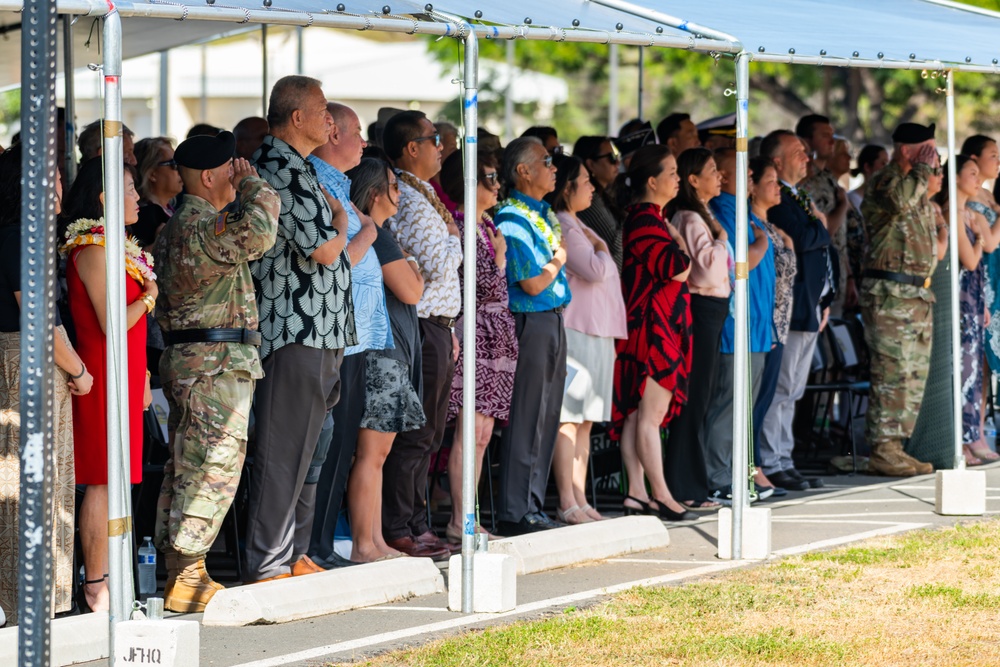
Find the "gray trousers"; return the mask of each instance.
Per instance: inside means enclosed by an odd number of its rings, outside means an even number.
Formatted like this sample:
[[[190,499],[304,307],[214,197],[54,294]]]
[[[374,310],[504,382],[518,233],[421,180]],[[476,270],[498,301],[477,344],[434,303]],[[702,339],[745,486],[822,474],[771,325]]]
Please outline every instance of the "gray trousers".
[[[328,410],[338,402],[340,391],[339,371],[344,351],[313,348],[299,344],[287,344],[263,359],[264,378],[258,382],[255,396],[256,442],[251,480],[246,544],[247,580],[252,581],[288,573],[295,558],[304,554],[310,540],[315,500],[316,484],[304,484]]]
[[[792,426],[796,402],[803,396],[812,364],[813,355],[818,338],[818,332],[789,331],[784,348],[778,380],[772,403],[765,416],[761,431],[761,466],[765,475],[794,468],[792,453],[794,446],[794,438]]]
[[[734,367],[735,355],[722,353],[719,358],[714,394],[706,414],[705,430],[706,434],[705,447],[705,457],[709,487],[713,490],[729,486],[732,482],[732,459],[734,415]],[[765,363],[766,353],[750,353],[750,372],[749,376],[752,399],[747,407],[749,417],[753,404],[759,392]],[[751,464],[753,455],[748,452]]]
[[[552,460],[565,387],[567,346],[562,314],[549,311],[538,313],[514,313],[519,348],[509,422],[503,430],[497,453],[500,465],[498,497],[498,520],[518,523],[526,514],[542,512]]]

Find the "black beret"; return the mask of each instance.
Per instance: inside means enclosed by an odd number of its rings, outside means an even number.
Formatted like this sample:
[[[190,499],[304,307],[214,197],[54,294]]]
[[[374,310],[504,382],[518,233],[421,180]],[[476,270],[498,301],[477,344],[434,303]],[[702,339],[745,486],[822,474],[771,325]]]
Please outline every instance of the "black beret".
[[[892,142],[902,144],[917,144],[934,139],[935,134],[936,124],[933,123],[928,126],[915,123],[902,123],[897,127],[892,136]]]
[[[223,131],[216,136],[198,135],[187,139],[178,146],[174,154],[174,159],[179,166],[200,170],[213,169],[222,165],[234,157],[235,149],[235,137],[231,132]]]
[[[648,121],[643,124],[639,130],[623,136],[613,139],[616,146],[622,155],[627,156],[634,152],[644,145],[656,143],[654,131],[651,123]]]

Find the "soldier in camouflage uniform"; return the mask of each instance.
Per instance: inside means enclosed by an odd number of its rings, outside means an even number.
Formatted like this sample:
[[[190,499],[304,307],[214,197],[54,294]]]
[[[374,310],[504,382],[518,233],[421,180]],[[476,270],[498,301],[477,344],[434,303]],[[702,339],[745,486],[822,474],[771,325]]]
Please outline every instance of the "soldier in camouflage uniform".
[[[934,142],[934,128],[905,122],[893,133],[894,153],[890,165],[872,177],[862,204],[862,212],[870,241],[866,259],[861,303],[866,339],[871,355],[871,386],[865,433],[872,449],[868,468],[878,473],[893,476],[909,476],[933,472],[933,466],[909,456],[902,448],[914,429],[924,391],[931,355],[933,294],[930,289],[930,277],[947,246],[947,227],[937,226],[933,209],[926,196],[928,178],[940,165]]]
[[[263,376],[259,354],[258,311],[248,261],[258,258],[275,243],[280,202],[277,194],[244,159],[233,159],[235,143],[232,133],[224,132],[216,137],[198,136],[184,141],[174,155],[187,193],[155,244],[161,289],[157,303],[157,317],[168,345],[160,361],[160,374],[170,410],[169,433],[171,456],[166,465],[157,511],[156,546],[165,553],[168,575],[164,607],[176,612],[200,612],[220,587],[205,572],[204,558],[214,542],[235,495],[245,455],[248,421],[255,381]],[[222,210],[237,197],[237,215]]]

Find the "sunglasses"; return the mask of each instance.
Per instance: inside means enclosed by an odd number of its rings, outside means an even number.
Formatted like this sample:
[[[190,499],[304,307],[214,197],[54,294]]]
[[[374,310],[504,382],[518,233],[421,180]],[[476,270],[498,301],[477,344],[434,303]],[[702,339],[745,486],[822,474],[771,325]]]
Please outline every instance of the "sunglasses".
[[[603,159],[607,159],[612,165],[616,165],[620,160],[620,155],[615,151],[598,155],[593,158],[596,161]]]
[[[489,173],[485,173],[480,180],[486,184],[492,185],[496,185],[498,182],[499,176],[497,172],[491,172]]]
[[[394,191],[399,192],[399,184],[398,180],[391,180],[388,185],[389,189],[396,190]]]
[[[944,172],[944,168],[941,166],[939,166],[932,169],[932,175],[937,176],[942,176]]]
[[[156,163],[156,167],[168,167],[177,171],[178,165],[175,159],[171,159],[169,160],[161,161]]]
[[[422,136],[414,139],[413,141],[418,143],[424,141],[433,141],[435,147],[440,147],[441,143],[441,138],[440,134],[436,133],[429,136]]]
[[[553,163],[553,155],[547,155],[543,158],[537,160],[543,162],[544,166],[547,168],[551,167]]]

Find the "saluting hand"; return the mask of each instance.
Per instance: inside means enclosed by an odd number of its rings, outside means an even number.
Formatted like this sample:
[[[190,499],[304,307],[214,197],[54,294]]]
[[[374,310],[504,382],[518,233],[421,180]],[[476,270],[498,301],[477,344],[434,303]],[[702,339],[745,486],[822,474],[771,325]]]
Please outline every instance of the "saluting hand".
[[[911,160],[911,163],[916,164],[926,164],[932,167],[936,167],[939,163],[939,157],[935,146],[931,144],[925,144],[919,148],[914,156]]]
[[[235,158],[233,161],[233,175],[231,181],[234,189],[238,190],[243,179],[249,176],[257,177],[258,175],[254,167],[245,158]]]

